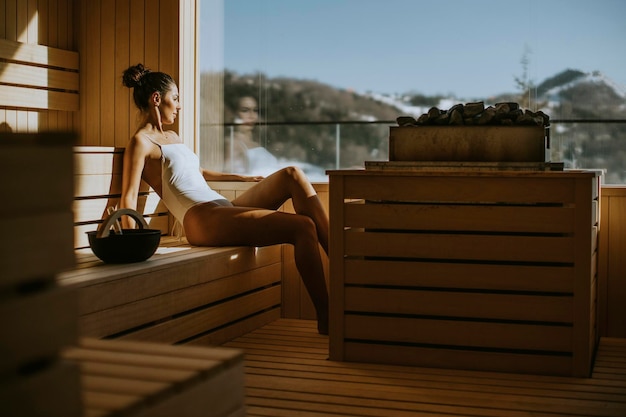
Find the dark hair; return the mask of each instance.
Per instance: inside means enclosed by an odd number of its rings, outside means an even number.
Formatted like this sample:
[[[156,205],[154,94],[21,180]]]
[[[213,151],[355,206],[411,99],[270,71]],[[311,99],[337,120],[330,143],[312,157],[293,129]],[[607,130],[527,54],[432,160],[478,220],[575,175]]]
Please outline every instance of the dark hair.
[[[162,72],[154,72],[147,68],[140,63],[125,70],[122,77],[123,85],[129,88],[133,88],[133,98],[136,105],[140,110],[144,111],[149,108],[148,103],[151,95],[155,92],[159,92],[163,97],[172,85],[175,83],[171,76]]]

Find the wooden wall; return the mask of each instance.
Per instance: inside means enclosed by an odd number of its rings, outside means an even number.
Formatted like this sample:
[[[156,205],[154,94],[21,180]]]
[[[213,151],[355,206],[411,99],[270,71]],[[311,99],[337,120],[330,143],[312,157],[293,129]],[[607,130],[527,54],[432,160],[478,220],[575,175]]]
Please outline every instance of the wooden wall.
[[[32,45],[41,45],[71,51],[78,51],[75,21],[74,0],[0,0],[0,39]],[[0,131],[26,132],[31,133],[48,130],[55,131],[76,131],[79,127],[78,113],[74,111],[65,111],[38,109],[20,106],[2,105],[0,109]]]
[[[195,0],[0,0],[0,38],[22,43],[47,46],[79,53],[80,83],[80,111],[61,111],[10,106],[0,106],[0,130],[19,132],[35,132],[53,130],[79,132],[79,145],[110,146],[124,146],[136,128],[138,114],[132,102],[131,91],[121,84],[122,72],[129,66],[140,62],[152,69],[167,72],[177,81],[182,70],[186,76],[185,90],[191,92],[188,97],[189,109],[194,109],[195,76],[193,59],[181,59],[181,38],[190,43],[195,32]],[[193,111],[182,115],[174,128],[178,130],[183,123],[194,126]],[[185,139],[195,147],[193,131]],[[184,30],[180,30],[180,20],[181,14],[185,20]],[[195,51],[191,48],[184,53],[194,56]]]
[[[599,248],[599,303],[600,307],[599,316],[600,334],[604,336],[626,338],[626,186],[604,186],[601,193],[601,220]]]
[[[138,112],[132,101],[132,91],[122,85],[121,79],[123,71],[131,65],[142,63],[149,68],[169,73],[177,81],[179,77],[179,0],[76,0],[76,10],[78,26],[81,76],[80,145],[111,146],[123,147],[137,128]]]

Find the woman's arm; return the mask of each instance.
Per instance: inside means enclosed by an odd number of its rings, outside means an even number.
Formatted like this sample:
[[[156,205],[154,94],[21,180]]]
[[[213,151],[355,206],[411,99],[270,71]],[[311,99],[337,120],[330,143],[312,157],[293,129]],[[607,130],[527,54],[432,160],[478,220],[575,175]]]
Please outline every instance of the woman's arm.
[[[138,197],[145,161],[151,147],[140,137],[136,135],[130,141],[124,152],[122,182],[122,192],[118,208],[128,208],[136,210],[137,206]],[[135,221],[128,216],[122,216],[122,228],[135,228]]]
[[[200,170],[202,175],[206,181],[228,181],[251,182],[258,182],[264,178],[261,176],[247,176],[236,174],[224,173],[216,171],[206,170],[208,169],[201,168]]]

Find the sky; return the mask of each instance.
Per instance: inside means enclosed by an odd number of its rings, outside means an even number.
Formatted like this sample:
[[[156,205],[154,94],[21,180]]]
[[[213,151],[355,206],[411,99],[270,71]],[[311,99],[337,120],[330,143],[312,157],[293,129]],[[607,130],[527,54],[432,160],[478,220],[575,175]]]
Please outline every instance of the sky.
[[[453,95],[467,99],[518,91],[515,79],[524,79],[523,57],[527,57],[526,80],[536,84],[568,68],[589,72],[598,70],[619,84],[626,86],[626,0],[449,0],[437,2],[430,0],[223,0],[220,10],[212,12],[213,18],[223,12],[223,20],[213,19],[201,35],[201,48],[222,36],[222,42],[213,42],[213,53],[201,59],[201,69],[220,65],[239,74],[262,73],[270,77],[282,76],[319,81],[340,88],[390,94],[411,93]],[[201,12],[201,22],[206,21],[208,7]],[[209,25],[213,33],[205,32]]]

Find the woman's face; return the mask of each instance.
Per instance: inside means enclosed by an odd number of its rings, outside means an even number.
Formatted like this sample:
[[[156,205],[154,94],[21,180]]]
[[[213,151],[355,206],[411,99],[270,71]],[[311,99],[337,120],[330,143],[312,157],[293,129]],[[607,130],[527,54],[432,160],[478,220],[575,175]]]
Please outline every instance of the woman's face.
[[[170,88],[162,99],[159,107],[161,115],[161,120],[163,124],[170,125],[174,123],[178,113],[182,109],[179,99],[179,94],[177,86],[173,83]]]
[[[251,129],[257,123],[258,119],[258,108],[257,103],[255,99],[251,97],[243,97],[239,102],[239,107],[237,111],[238,118],[240,119],[242,124],[250,127]]]

